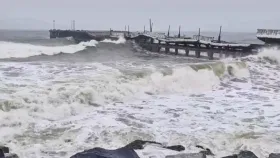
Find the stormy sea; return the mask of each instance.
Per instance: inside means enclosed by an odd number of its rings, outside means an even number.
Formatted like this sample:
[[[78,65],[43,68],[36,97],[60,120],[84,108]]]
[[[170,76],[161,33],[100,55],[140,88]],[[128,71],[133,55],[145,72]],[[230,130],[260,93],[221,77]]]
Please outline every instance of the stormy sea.
[[[91,41],[76,44],[72,38],[54,39],[49,39],[48,31],[9,31],[1,30],[0,36],[0,144],[9,146],[12,152],[18,154],[20,158],[67,158],[78,152],[95,147],[103,147],[109,149],[113,149],[121,147],[136,139],[151,140],[170,145],[180,144],[186,147],[185,152],[199,152],[195,145],[201,145],[209,148],[219,157],[233,154],[243,150],[250,150],[260,157],[267,157],[269,153],[280,152],[280,79],[280,52],[273,49],[262,50],[259,54],[235,58],[230,57],[211,61],[206,59],[159,53],[154,53],[144,50],[131,41],[127,41],[121,37],[117,40]],[[224,33],[222,37],[226,40],[245,43],[258,43],[254,33]],[[140,157],[147,158],[153,156],[160,158],[168,154],[176,154],[175,151],[164,150],[158,147],[149,146],[142,150],[137,151]]]

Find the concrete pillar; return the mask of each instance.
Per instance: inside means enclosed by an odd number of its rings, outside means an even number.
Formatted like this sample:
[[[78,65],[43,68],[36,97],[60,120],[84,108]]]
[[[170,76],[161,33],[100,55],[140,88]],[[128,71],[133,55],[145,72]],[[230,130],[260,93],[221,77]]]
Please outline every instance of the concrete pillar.
[[[195,54],[197,58],[200,58],[200,55],[201,53],[199,49],[195,51]]]
[[[165,50],[166,55],[168,52],[169,54],[170,49],[169,48],[169,43],[166,43]]]
[[[178,55],[178,44],[176,42],[175,47],[175,55]]]
[[[161,46],[161,41],[159,39],[158,44],[158,48],[157,52],[160,52],[161,48],[160,44]]]
[[[213,60],[214,58],[213,57],[214,53],[215,52],[211,51],[206,52],[208,53],[208,58],[209,60]]]
[[[200,58],[201,51],[200,50],[200,44],[197,44],[197,46],[196,44],[197,50],[195,50],[195,54],[197,58]]]
[[[187,47],[185,50],[185,55],[188,56],[189,56],[189,49]]]

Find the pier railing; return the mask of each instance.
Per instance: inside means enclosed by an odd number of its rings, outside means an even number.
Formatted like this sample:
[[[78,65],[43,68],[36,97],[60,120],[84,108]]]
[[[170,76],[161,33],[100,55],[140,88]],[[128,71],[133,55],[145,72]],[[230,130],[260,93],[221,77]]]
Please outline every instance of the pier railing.
[[[276,38],[280,38],[280,30],[265,29],[257,29],[257,35],[255,36],[259,37],[263,37]]]
[[[143,32],[143,35],[152,37],[153,38],[162,39],[166,38],[166,37],[165,33],[149,32],[145,32],[144,34]]]
[[[197,35],[193,35],[193,39],[198,40],[207,41],[212,42],[210,41],[214,40],[214,37],[205,36]]]

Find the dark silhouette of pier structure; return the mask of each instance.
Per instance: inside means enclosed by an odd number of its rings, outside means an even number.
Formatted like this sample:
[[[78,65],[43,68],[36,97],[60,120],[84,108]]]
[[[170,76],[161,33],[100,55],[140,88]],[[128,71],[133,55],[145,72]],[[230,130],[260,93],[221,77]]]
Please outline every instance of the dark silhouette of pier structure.
[[[257,53],[262,49],[269,46],[268,44],[249,44],[228,42],[222,40],[222,26],[220,28],[217,40],[216,41],[214,37],[202,36],[199,27],[198,33],[192,37],[185,37],[181,36],[181,26],[179,26],[179,31],[177,36],[170,37],[170,24],[168,29],[167,36],[165,33],[161,33],[153,32],[153,24],[150,18],[149,23],[150,27],[148,32],[144,26],[144,32],[130,32],[129,26],[125,26],[125,31],[116,31],[111,29],[107,31],[105,31],[75,30],[75,20],[71,24],[71,30],[61,30],[55,29],[55,20],[53,25],[53,29],[49,31],[50,33],[50,38],[58,38],[73,37],[76,42],[94,40],[101,41],[107,39],[117,40],[119,36],[123,36],[127,40],[131,40],[136,42],[140,46],[144,49],[154,52],[160,52],[177,55],[183,53],[179,53],[179,50],[183,50],[185,56],[195,56],[196,58],[200,58],[202,53],[207,54],[206,56],[211,60],[214,59],[214,54],[218,54],[219,57],[226,56],[224,57],[230,56],[235,57],[240,56],[244,56]],[[171,51],[172,48],[175,51]]]

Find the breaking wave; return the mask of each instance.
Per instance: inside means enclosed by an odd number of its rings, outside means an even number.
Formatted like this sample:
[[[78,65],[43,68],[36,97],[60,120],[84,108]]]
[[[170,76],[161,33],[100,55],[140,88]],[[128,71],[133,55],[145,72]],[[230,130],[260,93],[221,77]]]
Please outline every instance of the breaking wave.
[[[118,40],[116,40],[106,39],[100,42],[109,43],[120,44],[124,44],[126,41],[124,37],[122,36],[120,36]]]
[[[44,76],[31,76],[31,78],[43,78],[47,75],[50,80],[45,84],[53,86],[43,86],[39,88],[40,93],[35,94],[27,88],[23,86],[24,93],[28,95],[24,99],[24,94],[18,93],[17,97],[27,102],[36,102],[42,104],[47,103],[59,105],[65,103],[69,104],[76,103],[87,105],[102,105],[115,102],[123,102],[132,99],[137,99],[152,95],[157,95],[183,93],[192,93],[210,91],[219,85],[221,79],[226,76],[247,77],[248,75],[246,64],[241,62],[227,63],[220,62],[216,63],[195,64],[181,67],[160,69],[152,68],[133,69],[133,68],[122,70],[109,67],[99,63],[87,66],[86,68],[75,65],[70,70],[62,71],[60,67],[53,67],[50,65],[45,65],[46,72],[42,73],[37,72],[36,65],[29,66],[26,68],[35,72],[25,72],[31,74],[41,74]],[[47,100],[36,100],[39,98],[33,96],[42,94],[43,99],[47,93]],[[18,68],[14,67],[9,73],[18,73]],[[87,74],[76,74],[83,71],[83,68],[87,70]],[[2,107],[2,109],[11,109]],[[16,104],[20,105],[21,101]],[[25,83],[29,85],[33,83]]]
[[[280,62],[280,50],[276,48],[271,48],[269,49],[265,49],[260,52],[257,56],[258,57],[260,57],[268,60],[272,62],[277,63],[279,64]]]
[[[67,53],[71,54],[86,49],[86,47],[95,47],[98,42],[94,40],[92,40],[88,42],[82,42],[78,44],[73,45],[59,46],[45,46],[35,45],[23,43],[19,43],[7,42],[1,41],[0,44],[0,59],[13,58],[24,58],[33,56],[44,55],[53,55],[61,53]]]
[[[28,153],[35,153],[38,148],[33,148],[27,151],[28,146],[38,142],[41,144],[47,140],[57,139],[56,136],[61,135],[66,132],[75,132],[75,128],[79,129],[79,123],[73,130],[63,129],[67,124],[63,123],[63,128],[53,131],[52,122],[60,121],[70,117],[78,116],[89,111],[95,111],[89,108],[106,107],[113,104],[133,100],[141,100],[147,97],[160,95],[164,96],[168,95],[185,94],[193,94],[197,92],[210,92],[218,86],[223,78],[231,74],[235,77],[245,77],[237,72],[247,69],[246,64],[241,62],[233,62],[229,63],[219,62],[217,63],[209,63],[185,65],[167,68],[163,68],[147,67],[135,69],[136,68],[117,69],[100,63],[84,64],[69,64],[71,65],[42,63],[38,65],[34,64],[13,63],[5,66],[1,65],[1,69],[8,71],[0,74],[2,86],[0,100],[0,125],[1,129],[0,134],[4,143],[9,142],[11,148],[18,149],[17,154],[20,151]],[[79,139],[77,146],[86,144],[83,135],[88,132],[83,130],[80,134],[74,133]],[[18,78],[8,76],[18,74],[26,79],[18,83]],[[91,119],[98,124],[101,119]],[[94,127],[96,131],[104,131],[98,127]],[[19,145],[19,141],[28,143],[23,145]],[[87,127],[93,128],[92,121]],[[110,119],[110,115],[102,118]],[[66,135],[60,139],[68,139]],[[233,70],[235,73],[228,73]],[[118,124],[116,120],[113,124]],[[38,134],[34,136],[33,132]],[[8,141],[15,140],[12,143]],[[52,135],[47,133],[53,133]]]

